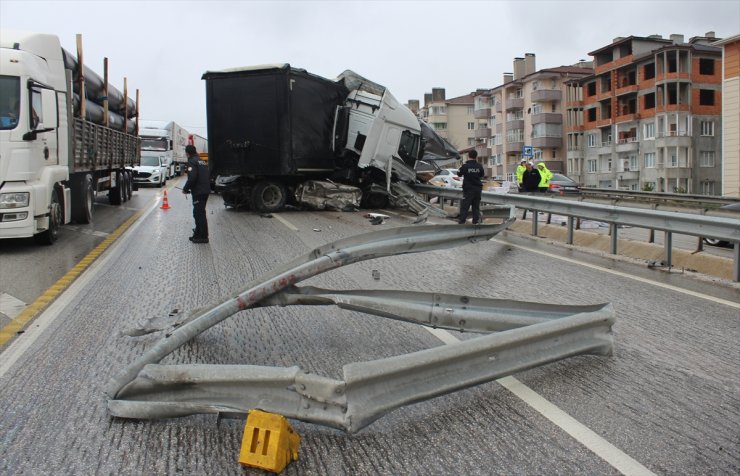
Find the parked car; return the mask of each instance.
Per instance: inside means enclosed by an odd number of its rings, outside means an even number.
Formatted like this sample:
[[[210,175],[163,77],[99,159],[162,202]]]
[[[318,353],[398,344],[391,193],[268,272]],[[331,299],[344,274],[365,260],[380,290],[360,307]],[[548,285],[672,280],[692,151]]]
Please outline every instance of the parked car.
[[[703,238],[705,243],[713,246],[724,247],[731,247],[733,243],[722,240],[711,238]],[[732,204],[728,204],[721,207],[719,209],[728,210],[732,210],[740,213],[740,203],[734,203]]]
[[[448,175],[437,175],[428,181],[430,184],[437,183],[443,183],[442,187],[451,188],[458,188],[462,187],[462,181],[459,177],[446,174]]]
[[[436,179],[439,177],[449,177],[451,185],[450,186],[458,187],[462,187],[462,178],[458,174],[459,170],[451,168],[446,168],[444,169],[440,169],[438,174],[432,180]]]
[[[558,173],[554,173],[549,185],[549,192],[561,194],[580,194],[581,192],[580,186],[577,182],[566,176]]]

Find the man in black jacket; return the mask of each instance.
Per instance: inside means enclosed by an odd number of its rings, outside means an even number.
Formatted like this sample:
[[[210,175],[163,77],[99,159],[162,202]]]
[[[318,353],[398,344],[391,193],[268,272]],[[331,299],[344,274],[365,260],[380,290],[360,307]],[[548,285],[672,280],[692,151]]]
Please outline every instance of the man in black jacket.
[[[463,224],[466,222],[468,210],[472,204],[473,224],[477,224],[481,222],[480,209],[480,205],[482,189],[482,184],[481,180],[484,176],[484,170],[482,165],[477,162],[477,151],[471,150],[468,154],[468,160],[459,170],[458,175],[463,178],[463,198],[461,202],[458,223]]]
[[[185,150],[188,157],[188,178],[183,190],[184,194],[191,193],[193,200],[193,215],[195,222],[195,227],[193,236],[189,238],[192,243],[209,243],[208,226],[206,212],[206,206],[210,191],[210,182],[208,164],[199,158],[196,148],[192,145],[188,145]]]

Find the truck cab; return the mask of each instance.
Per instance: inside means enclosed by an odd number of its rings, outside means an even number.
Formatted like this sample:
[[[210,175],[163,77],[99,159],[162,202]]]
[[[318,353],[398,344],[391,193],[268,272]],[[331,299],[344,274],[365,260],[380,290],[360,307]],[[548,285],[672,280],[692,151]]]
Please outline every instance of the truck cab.
[[[57,36],[3,31],[0,35],[0,148],[0,237],[26,237],[56,229],[70,217],[64,208],[70,203],[70,190],[62,185],[53,186],[69,179],[69,172],[67,166],[69,141],[66,132],[68,120],[67,86],[61,46]]]
[[[139,134],[141,141],[142,161],[146,155],[155,155],[163,158],[166,170],[166,178],[171,178],[180,172],[176,168],[173,158],[173,142],[170,130],[151,127],[141,127]]]

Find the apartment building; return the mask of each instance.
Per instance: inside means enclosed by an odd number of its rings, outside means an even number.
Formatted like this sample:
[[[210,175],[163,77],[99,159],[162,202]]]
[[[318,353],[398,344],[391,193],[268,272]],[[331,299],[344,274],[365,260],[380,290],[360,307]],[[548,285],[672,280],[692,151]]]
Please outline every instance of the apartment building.
[[[475,145],[475,138],[474,134],[476,126],[473,111],[473,98],[472,94],[446,99],[446,88],[433,88],[431,93],[424,94],[424,107],[419,110],[417,101],[417,111],[412,110],[422,119],[430,125],[440,136],[444,138],[459,151],[464,150]],[[408,105],[413,104],[413,99]]]
[[[722,170],[722,195],[727,197],[740,198],[740,35],[735,35],[729,38],[712,43],[713,46],[721,47],[723,51],[722,58]]]
[[[710,44],[716,40],[710,31],[703,37],[695,37],[684,43],[683,35],[672,35],[667,40],[660,36],[616,38],[611,44],[589,53],[593,60],[594,72],[591,76],[567,83],[566,101],[567,117],[566,127],[568,152],[567,174],[586,185],[593,187],[716,195],[721,193],[721,118],[722,102],[721,79],[721,49]]]
[[[536,55],[528,52],[524,57],[515,58],[513,62],[513,73],[504,73],[503,84],[489,90],[477,90],[474,94],[474,115],[478,122],[475,136],[478,140],[476,147],[480,161],[489,168],[491,176],[510,180],[522,158],[544,161],[550,170],[564,173],[567,159],[566,138],[563,116],[566,111],[564,98],[572,80],[587,77],[593,74],[590,63],[583,61],[576,65],[536,70]]]

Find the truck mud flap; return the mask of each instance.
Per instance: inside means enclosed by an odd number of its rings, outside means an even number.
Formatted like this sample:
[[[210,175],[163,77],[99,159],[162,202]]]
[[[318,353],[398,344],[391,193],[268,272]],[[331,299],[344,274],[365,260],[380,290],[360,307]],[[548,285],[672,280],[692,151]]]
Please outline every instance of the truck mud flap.
[[[167,418],[197,414],[244,414],[255,408],[296,419],[354,432],[399,407],[463,389],[564,358],[581,354],[611,355],[613,345],[612,328],[616,316],[610,304],[579,306],[557,305],[406,291],[339,291],[297,286],[298,282],[336,268],[369,259],[448,248],[489,239],[505,229],[514,219],[509,219],[498,225],[435,225],[392,228],[340,240],[318,248],[247,285],[236,297],[229,298],[214,307],[144,325],[127,333],[134,336],[166,329],[167,335],[115,377],[105,387],[111,416],[141,419]],[[163,358],[204,331],[240,311],[260,306],[328,305],[437,328],[479,333],[478,337],[409,354],[367,362],[345,364],[342,381],[304,372],[297,366],[287,368],[244,365],[216,365],[204,364],[158,365]]]

